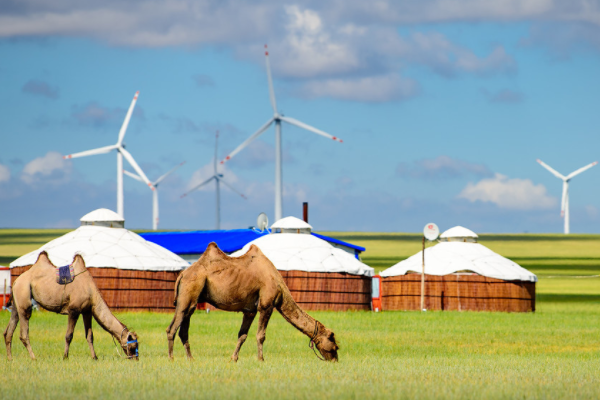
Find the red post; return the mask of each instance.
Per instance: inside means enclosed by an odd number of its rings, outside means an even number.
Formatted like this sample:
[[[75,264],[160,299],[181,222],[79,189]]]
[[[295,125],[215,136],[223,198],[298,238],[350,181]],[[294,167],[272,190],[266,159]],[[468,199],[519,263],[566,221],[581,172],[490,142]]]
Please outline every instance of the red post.
[[[303,202],[303,219],[307,224],[308,222],[308,202]]]

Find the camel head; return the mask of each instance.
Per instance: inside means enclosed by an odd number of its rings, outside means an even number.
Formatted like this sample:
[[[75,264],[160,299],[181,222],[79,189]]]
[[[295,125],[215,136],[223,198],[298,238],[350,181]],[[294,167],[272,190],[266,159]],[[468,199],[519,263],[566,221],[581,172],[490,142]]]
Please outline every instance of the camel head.
[[[334,332],[321,325],[323,329],[319,330],[319,334],[317,336],[314,341],[317,348],[320,352],[323,357],[326,361],[337,362],[338,360],[338,352],[339,347],[336,342]]]
[[[130,359],[138,361],[139,360],[138,345],[138,338],[136,333],[132,331],[129,331],[123,341],[121,345],[126,356]]]

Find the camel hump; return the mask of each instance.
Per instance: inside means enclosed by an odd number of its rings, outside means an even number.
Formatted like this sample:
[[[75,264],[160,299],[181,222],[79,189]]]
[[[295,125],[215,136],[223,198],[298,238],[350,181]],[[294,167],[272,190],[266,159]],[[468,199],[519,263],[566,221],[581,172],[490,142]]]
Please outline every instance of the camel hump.
[[[83,259],[82,255],[78,254],[75,254],[72,264],[74,268],[76,273],[80,272],[85,271],[87,270],[84,259]]]
[[[210,242],[212,243],[209,243],[203,255],[207,257],[209,259],[222,258],[227,255],[223,251],[219,249],[218,245],[214,242]]]
[[[256,256],[260,255],[264,255],[258,246],[254,245],[256,244],[251,244],[250,248],[249,249],[246,254]]]
[[[45,251],[41,251],[38,255],[37,259],[35,263],[42,262],[44,262],[52,264],[52,263],[49,258],[48,253]]]

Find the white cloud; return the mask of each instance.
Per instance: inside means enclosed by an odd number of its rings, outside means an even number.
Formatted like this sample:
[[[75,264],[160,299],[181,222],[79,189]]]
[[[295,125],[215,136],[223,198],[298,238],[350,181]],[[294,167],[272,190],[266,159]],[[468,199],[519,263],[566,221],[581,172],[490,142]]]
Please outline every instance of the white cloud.
[[[370,102],[374,103],[408,99],[416,95],[419,91],[419,84],[413,80],[404,78],[395,74],[389,74],[382,76],[375,76],[353,79],[337,79],[315,80],[311,81],[304,85],[301,91],[302,95],[309,98],[324,97],[330,97],[344,100]]]
[[[7,167],[1,164],[0,165],[0,183],[4,182],[8,182],[10,179],[11,174],[10,173],[10,169]]]
[[[64,160],[61,154],[50,150],[45,156],[37,158],[25,165],[20,178],[26,183],[31,185],[38,184],[62,184],[68,181],[70,177],[72,167],[70,163]]]
[[[518,210],[548,209],[556,206],[557,200],[547,194],[545,186],[541,184],[535,185],[531,180],[515,178],[511,179],[501,174],[497,174],[492,178],[483,179],[475,184],[469,183],[458,196],[471,202],[481,201],[495,204],[500,208]]]

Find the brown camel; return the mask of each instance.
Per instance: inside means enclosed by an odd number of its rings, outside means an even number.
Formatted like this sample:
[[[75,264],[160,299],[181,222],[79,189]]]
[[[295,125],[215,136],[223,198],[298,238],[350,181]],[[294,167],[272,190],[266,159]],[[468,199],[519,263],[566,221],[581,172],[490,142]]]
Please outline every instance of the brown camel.
[[[263,347],[267,325],[275,307],[289,323],[309,337],[325,360],[337,362],[338,358],[338,349],[333,332],[303,311],[293,299],[283,279],[275,267],[256,245],[252,245],[246,254],[238,258],[230,257],[221,251],[215,243],[210,243],[200,259],[178,276],[175,289],[175,315],[167,330],[169,349],[169,358],[173,358],[174,339],[178,329],[180,338],[186,350],[188,359],[192,359],[188,335],[191,317],[199,302],[206,302],[222,310],[239,312],[243,312],[243,321],[239,332],[237,345],[230,360],[237,361],[240,349],[247,337],[248,332],[257,312],[260,313],[257,335],[258,360],[263,361]]]
[[[29,339],[29,321],[32,311],[32,298],[43,308],[59,314],[68,315],[68,325],[65,340],[64,359],[68,358],[68,354],[74,331],[79,315],[83,316],[85,333],[93,359],[97,359],[93,345],[92,317],[119,342],[127,358],[138,359],[138,346],[136,333],[131,331],[114,316],[103,299],[91,275],[87,271],[83,258],[79,255],[75,256],[73,262],[75,278],[72,282],[66,285],[61,285],[56,282],[56,268],[49,259],[48,254],[43,250],[34,265],[14,282],[12,289],[12,302],[11,317],[4,334],[8,360],[12,360],[11,346],[13,334],[20,321],[20,339],[28,351],[31,358],[35,360],[35,356],[32,350]]]

